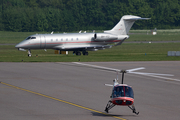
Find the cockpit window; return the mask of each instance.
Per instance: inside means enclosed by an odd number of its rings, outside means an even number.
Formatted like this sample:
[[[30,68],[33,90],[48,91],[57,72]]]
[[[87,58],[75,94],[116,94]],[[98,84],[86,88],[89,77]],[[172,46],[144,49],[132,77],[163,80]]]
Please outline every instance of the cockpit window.
[[[26,40],[32,39],[36,39],[36,37],[27,37]]]
[[[31,38],[31,37],[27,37],[26,40],[32,39]]]
[[[31,37],[31,39],[36,39],[36,37]]]
[[[112,92],[113,96],[112,94],[113,98],[118,97],[129,97],[134,98],[134,96],[132,88],[128,86],[118,86],[113,89],[113,94]]]

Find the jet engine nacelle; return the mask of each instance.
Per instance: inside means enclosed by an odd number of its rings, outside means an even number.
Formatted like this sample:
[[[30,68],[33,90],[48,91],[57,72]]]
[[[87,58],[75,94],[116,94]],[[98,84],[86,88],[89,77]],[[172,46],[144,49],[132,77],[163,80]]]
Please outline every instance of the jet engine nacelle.
[[[18,48],[19,51],[26,51],[26,50],[22,48]]]
[[[94,35],[94,39],[97,41],[101,41],[114,40],[118,39],[118,37],[119,36],[110,34],[104,33],[95,33]]]

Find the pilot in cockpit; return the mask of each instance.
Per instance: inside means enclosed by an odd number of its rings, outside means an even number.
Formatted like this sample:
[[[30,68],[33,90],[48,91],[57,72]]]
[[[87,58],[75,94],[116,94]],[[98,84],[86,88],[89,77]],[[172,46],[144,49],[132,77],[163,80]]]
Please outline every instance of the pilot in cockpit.
[[[121,92],[120,87],[118,87],[115,89],[114,90],[113,96],[116,97],[121,97]]]

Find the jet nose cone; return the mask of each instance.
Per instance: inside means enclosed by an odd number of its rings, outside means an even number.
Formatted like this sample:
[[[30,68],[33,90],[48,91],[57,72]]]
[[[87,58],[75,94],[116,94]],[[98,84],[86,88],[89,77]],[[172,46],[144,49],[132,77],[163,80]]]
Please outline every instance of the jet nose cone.
[[[24,43],[26,42],[23,41],[19,43],[14,47],[19,48],[24,47]]]
[[[14,47],[19,48],[21,46],[18,44]]]

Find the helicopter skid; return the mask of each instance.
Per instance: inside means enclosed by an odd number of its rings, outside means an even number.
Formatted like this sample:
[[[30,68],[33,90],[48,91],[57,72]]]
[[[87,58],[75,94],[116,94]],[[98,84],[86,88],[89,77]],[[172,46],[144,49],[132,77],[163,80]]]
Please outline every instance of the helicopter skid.
[[[108,113],[110,109],[114,107],[116,105],[114,104],[113,104],[111,100],[110,101],[109,100],[105,109],[106,112]]]
[[[137,115],[140,113],[138,111],[137,113],[134,105],[134,103],[132,106],[128,106],[133,112],[134,113]]]
[[[106,112],[108,113],[110,109],[114,107],[116,105],[114,104],[113,103],[111,100],[109,100],[106,106],[105,111]],[[139,113],[138,111],[137,113],[134,105],[133,103],[131,107],[130,105],[128,106],[132,111],[132,112],[136,114],[137,116]]]

